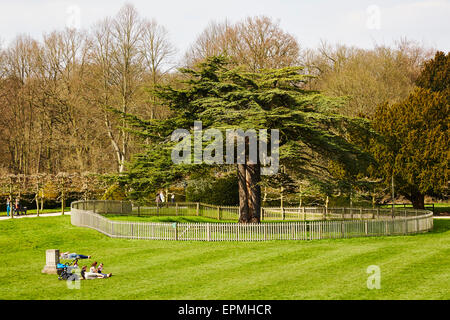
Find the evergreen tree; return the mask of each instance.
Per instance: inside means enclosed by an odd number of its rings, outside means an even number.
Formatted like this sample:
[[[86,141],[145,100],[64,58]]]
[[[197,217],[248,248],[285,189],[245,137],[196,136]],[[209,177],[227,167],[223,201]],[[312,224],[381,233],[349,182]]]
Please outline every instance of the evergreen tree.
[[[216,128],[224,131],[228,129],[241,129],[245,131],[249,129],[278,129],[280,133],[280,158],[283,164],[294,166],[306,173],[315,166],[311,159],[311,153],[318,157],[328,158],[343,164],[350,171],[358,170],[359,165],[370,159],[346,139],[349,130],[362,130],[368,125],[363,119],[351,119],[334,113],[342,101],[325,97],[318,92],[305,90],[304,85],[310,78],[302,73],[302,68],[294,67],[266,70],[254,73],[241,68],[229,68],[225,56],[210,57],[193,69],[179,69],[185,79],[176,85],[159,86],[154,93],[173,111],[169,120],[156,120],[144,121],[136,117],[127,116],[136,133],[152,141],[146,153],[135,157],[125,178],[135,191],[145,182],[149,187],[159,178],[161,183],[171,183],[190,170],[197,170],[206,164],[177,166],[170,163],[169,150],[173,143],[169,141],[172,130],[183,128],[191,131],[195,121],[202,121],[203,129]],[[251,163],[247,156],[243,164],[236,164],[239,189],[240,223],[254,223],[260,221],[261,192],[260,188],[261,176],[261,162]],[[248,139],[246,145],[248,149]]]
[[[449,176],[448,165],[450,153],[449,128],[450,115],[448,94],[441,92],[433,92],[429,89],[417,88],[405,101],[391,105],[387,103],[382,105],[378,108],[373,121],[374,129],[382,135],[381,142],[373,145],[374,155],[379,164],[378,169],[384,176],[386,185],[390,184],[393,176],[396,193],[403,195],[412,202],[414,208],[424,209],[424,195],[436,196],[445,194]]]
[[[417,86],[424,88],[429,89],[434,92],[440,92],[444,91],[449,90],[450,86],[450,53],[447,53],[447,55],[440,51],[437,51],[434,58],[426,62],[422,71],[419,77],[416,82]]]
[[[373,122],[373,127],[381,136],[379,141],[375,141],[372,145],[372,151],[378,163],[376,169],[384,178],[385,186],[395,182],[395,191],[410,200],[415,208],[424,209],[424,195],[437,196],[444,196],[448,191],[448,185],[449,171],[448,166],[450,154],[449,128],[450,112],[449,114],[450,98],[450,55],[442,52],[437,52],[434,58],[426,63],[417,81],[417,87],[406,100],[393,104],[386,103],[378,107]]]

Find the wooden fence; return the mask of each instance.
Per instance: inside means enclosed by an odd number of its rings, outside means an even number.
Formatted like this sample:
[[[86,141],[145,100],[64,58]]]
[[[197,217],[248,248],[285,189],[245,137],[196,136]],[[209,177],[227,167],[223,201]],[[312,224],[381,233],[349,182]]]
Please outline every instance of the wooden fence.
[[[406,209],[402,210],[347,208],[328,208],[325,217],[320,208],[289,208],[264,208],[266,215],[272,214],[278,219],[280,214],[290,219],[295,218],[312,217],[316,219],[319,214],[323,220],[298,221],[294,222],[268,222],[257,224],[218,223],[157,223],[143,222],[113,221],[101,214],[133,214],[134,210],[130,202],[110,201],[78,201],[71,204],[71,223],[76,226],[92,228],[111,237],[116,238],[159,240],[214,241],[258,241],[281,240],[306,240],[329,239],[374,236],[405,235],[430,231],[433,227],[433,215],[431,211]],[[236,208],[216,207],[203,204],[179,204],[179,215],[186,213],[207,216],[215,209],[217,215],[227,215],[234,216]]]
[[[239,216],[239,207],[235,206],[219,206],[200,203],[165,203],[159,206],[153,205],[139,205],[126,201],[93,200],[73,202],[72,207],[79,209],[88,210],[105,215],[112,214],[116,215],[139,216],[198,216],[227,221],[238,220]],[[400,219],[413,216],[421,215],[424,211],[407,208],[338,208],[316,207],[261,207],[261,221],[284,221],[289,220],[293,221],[306,220],[344,220],[367,219],[379,219],[383,218]]]

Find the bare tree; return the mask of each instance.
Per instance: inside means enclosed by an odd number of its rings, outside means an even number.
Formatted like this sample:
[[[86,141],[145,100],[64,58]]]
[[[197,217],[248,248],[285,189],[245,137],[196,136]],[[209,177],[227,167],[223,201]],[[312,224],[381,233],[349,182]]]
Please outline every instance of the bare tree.
[[[146,70],[145,71],[150,77],[151,86],[153,87],[161,82],[161,80],[174,66],[173,60],[176,50],[170,41],[167,29],[163,26],[158,24],[153,18],[152,20],[144,20],[142,23],[142,34],[140,46],[140,52]],[[155,112],[157,105],[156,97],[154,95],[150,108],[150,118],[153,119],[156,117]]]
[[[364,49],[337,44],[333,46],[323,41],[316,50],[307,50],[301,62],[310,74],[317,76],[316,80],[310,83],[311,88],[320,90],[329,95],[347,97],[347,102],[341,110],[345,114],[355,116],[363,116],[368,117],[372,116],[376,106],[387,101],[395,102],[406,98],[415,85],[415,80],[419,74],[423,62],[432,55],[433,51],[417,43],[402,39],[393,47],[389,47],[382,45],[377,45],[372,49]]]
[[[142,33],[140,47],[140,54],[142,55],[143,61],[148,71],[151,75],[153,83],[158,83],[160,77],[170,71],[173,67],[173,60],[176,50],[170,41],[167,29],[163,26],[158,24],[153,18],[152,20],[144,20],[142,26]]]
[[[253,71],[270,68],[280,68],[290,66],[297,65],[299,61],[300,47],[294,36],[282,30],[278,22],[266,16],[259,16],[255,17],[250,17],[231,25],[227,20],[222,23],[211,22],[190,48],[186,54],[186,63],[190,65],[209,56],[223,54],[229,55],[237,65],[244,65]]]

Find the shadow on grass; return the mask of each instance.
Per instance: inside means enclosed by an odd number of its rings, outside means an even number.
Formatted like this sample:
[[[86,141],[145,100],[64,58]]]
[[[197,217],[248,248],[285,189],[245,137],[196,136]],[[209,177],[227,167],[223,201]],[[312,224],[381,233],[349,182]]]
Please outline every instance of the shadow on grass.
[[[433,230],[429,233],[444,233],[450,231],[450,219],[434,219],[433,222]]]

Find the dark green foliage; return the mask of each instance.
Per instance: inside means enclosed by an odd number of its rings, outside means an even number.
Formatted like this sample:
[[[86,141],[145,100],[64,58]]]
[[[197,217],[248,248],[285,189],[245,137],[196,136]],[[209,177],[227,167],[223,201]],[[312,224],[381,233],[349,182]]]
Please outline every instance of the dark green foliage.
[[[177,118],[185,121],[185,128],[191,126],[193,120],[203,120],[204,128],[211,127],[222,129],[240,128],[245,129],[252,128],[256,129],[265,128],[280,129],[281,159],[296,161],[304,155],[306,160],[311,158],[304,153],[313,151],[323,156],[346,164],[351,171],[359,168],[355,161],[357,157],[368,159],[360,150],[346,140],[349,130],[366,130],[366,121],[359,119],[352,119],[335,114],[334,111],[342,105],[343,100],[329,98],[317,92],[304,90],[302,85],[311,77],[301,74],[301,67],[292,67],[275,70],[263,70],[258,73],[250,73],[240,69],[227,70],[227,59],[223,57],[213,57],[198,66],[198,70],[184,69],[180,71],[189,76],[183,89],[175,89],[171,87],[160,87],[156,94],[174,110]],[[178,121],[179,126],[183,123]]]
[[[381,140],[373,144],[372,150],[379,164],[377,168],[384,178],[386,185],[390,185],[390,179],[393,175],[397,192],[412,201],[415,207],[423,208],[424,202],[424,195],[442,195],[446,193],[448,188],[450,151],[449,128],[450,116],[448,91],[434,92],[428,89],[417,88],[405,101],[391,105],[387,104],[382,105],[378,108],[373,121],[373,126],[382,136]]]
[[[129,192],[129,198],[137,200],[145,200],[153,202],[155,197],[156,192],[162,188],[168,187],[172,184],[182,179],[184,175],[184,168],[181,166],[174,166],[170,157],[171,148],[163,144],[156,144],[147,147],[147,151],[143,154],[136,154],[128,166],[128,171],[120,176],[119,180],[123,185],[127,185]]]
[[[325,171],[316,159],[331,159],[342,164],[350,172],[359,172],[371,159],[348,139],[351,132],[359,132],[367,129],[367,121],[344,117],[334,112],[342,105],[342,100],[324,96],[317,92],[303,89],[310,76],[303,75],[301,67],[292,67],[275,70],[262,70],[257,73],[252,73],[240,68],[230,69],[226,57],[221,56],[209,58],[194,69],[180,69],[183,80],[175,86],[157,86],[154,93],[162,103],[171,109],[172,115],[168,120],[153,120],[145,121],[134,116],[127,115],[131,131],[148,140],[147,150],[144,154],[136,155],[129,166],[129,171],[123,177],[123,181],[127,183],[133,196],[141,197],[152,192],[156,189],[181,180],[186,176],[205,167],[205,165],[173,165],[170,158],[170,148],[174,143],[170,142],[170,135],[173,130],[183,128],[192,131],[194,121],[199,120],[203,122],[203,130],[214,128],[222,130],[231,129],[278,129],[280,133],[280,163],[288,168],[294,168],[303,179],[313,175],[320,175],[319,171]]]
[[[417,81],[418,88],[404,101],[391,105],[387,103],[379,106],[373,121],[373,128],[381,134],[381,139],[375,140],[372,146],[372,151],[379,165],[374,169],[384,178],[385,185],[389,185],[393,176],[397,192],[411,201],[416,208],[424,208],[424,195],[437,196],[445,196],[448,192],[450,145],[449,129],[450,115],[450,55],[442,52],[437,52],[434,58],[426,63],[422,72]]]
[[[418,78],[416,82],[417,86],[436,92],[447,90],[449,90],[450,86],[450,53],[445,54],[444,52],[438,51],[433,59],[426,62],[423,70]]]
[[[213,179],[207,178],[189,181],[186,190],[186,201],[191,202],[200,202],[210,204],[228,206],[237,206],[239,203],[238,182],[236,176],[233,175],[222,178]]]

